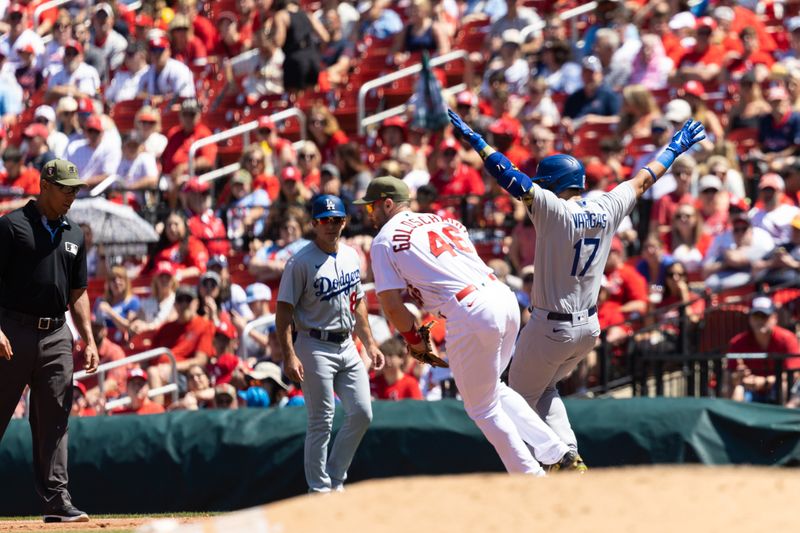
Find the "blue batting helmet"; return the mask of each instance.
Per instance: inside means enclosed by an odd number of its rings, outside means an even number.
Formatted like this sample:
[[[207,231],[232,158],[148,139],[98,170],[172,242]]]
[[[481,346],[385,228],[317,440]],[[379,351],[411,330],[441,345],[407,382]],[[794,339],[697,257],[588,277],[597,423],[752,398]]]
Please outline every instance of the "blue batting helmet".
[[[344,204],[339,197],[332,195],[321,195],[314,200],[312,206],[312,218],[316,219],[332,217],[343,217],[347,216]]]
[[[536,174],[533,178],[533,181],[543,188],[549,190],[555,194],[559,194],[565,190],[572,188],[576,188],[582,190],[585,188],[585,169],[581,162],[572,156],[564,154],[558,154],[546,157],[538,165]]]

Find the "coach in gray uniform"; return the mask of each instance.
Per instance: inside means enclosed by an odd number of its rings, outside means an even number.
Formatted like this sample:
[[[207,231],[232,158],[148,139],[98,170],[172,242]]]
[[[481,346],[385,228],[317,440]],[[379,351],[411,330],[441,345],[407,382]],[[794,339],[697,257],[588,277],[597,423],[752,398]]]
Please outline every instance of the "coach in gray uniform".
[[[346,220],[344,204],[340,198],[330,195],[321,195],[312,204],[312,215],[316,238],[288,261],[279,286],[276,320],[276,329],[283,356],[284,371],[291,380],[301,383],[308,413],[308,422],[304,453],[305,473],[310,492],[326,492],[342,489],[346,474],[357,448],[372,418],[370,391],[367,369],[370,364],[377,370],[383,367],[384,358],[372,336],[360,276],[360,260],[355,250],[339,242]],[[329,459],[328,450],[334,413],[334,392],[340,398],[346,418],[336,438]],[[366,349],[369,360],[362,360],[352,338],[354,329]],[[292,321],[297,333],[296,342],[292,340]]]
[[[79,178],[76,166],[68,161],[56,159],[45,164],[40,174],[40,196],[0,219],[0,440],[26,385],[30,385],[30,424],[32,433],[35,488],[45,505],[44,522],[75,522],[88,520],[88,515],[73,506],[67,487],[67,423],[72,404],[73,378],[72,335],[65,323],[65,313],[69,305],[78,332],[86,342],[85,369],[93,373],[98,367],[98,354],[90,324],[90,307],[87,293],[87,265],[83,230],[65,216],[83,183]]]

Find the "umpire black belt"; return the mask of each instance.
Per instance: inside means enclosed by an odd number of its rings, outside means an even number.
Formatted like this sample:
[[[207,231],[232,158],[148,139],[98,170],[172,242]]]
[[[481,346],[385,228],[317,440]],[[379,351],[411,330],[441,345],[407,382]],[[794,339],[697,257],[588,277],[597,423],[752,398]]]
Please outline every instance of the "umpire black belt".
[[[3,315],[22,324],[29,326],[35,329],[48,331],[57,329],[64,325],[65,321],[63,317],[59,318],[47,317],[39,317],[6,309],[2,309],[1,311]]]
[[[568,313],[548,312],[547,317],[548,320],[561,321],[570,321],[574,318],[572,313]],[[597,307],[592,305],[587,311],[587,316],[594,316],[597,312]]]
[[[308,334],[312,337],[323,341],[336,343],[340,344],[346,341],[350,337],[350,333],[346,331],[341,331],[339,332],[314,329],[310,329]]]

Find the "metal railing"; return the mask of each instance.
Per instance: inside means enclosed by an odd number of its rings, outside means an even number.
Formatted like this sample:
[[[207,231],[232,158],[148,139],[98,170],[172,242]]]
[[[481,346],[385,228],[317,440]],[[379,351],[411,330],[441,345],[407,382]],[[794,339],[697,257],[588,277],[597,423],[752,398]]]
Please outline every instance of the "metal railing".
[[[391,117],[400,115],[406,112],[408,108],[408,104],[402,104],[386,110],[385,110],[365,118],[359,123],[359,131],[363,134],[370,125],[378,124]],[[442,89],[442,92],[447,96],[453,95],[465,90],[467,87],[465,83],[461,83],[454,86]]]
[[[412,76],[418,73],[422,70],[422,64],[418,63],[409,67],[404,68],[396,72],[388,74],[367,82],[359,88],[357,103],[357,109],[358,131],[359,135],[364,135],[364,127],[363,122],[365,118],[366,110],[366,97],[369,91],[382,86],[390,84],[400,79]],[[455,50],[445,54],[431,58],[429,63],[431,67],[434,67],[454,61],[459,60],[466,61],[468,56],[467,52],[463,50]]]
[[[247,324],[242,331],[239,349],[239,357],[243,360],[246,356],[246,350],[245,339],[247,339],[251,331],[258,327],[265,325],[275,325],[275,316],[273,313],[272,315],[260,317],[248,323]]]
[[[249,145],[249,132],[258,128],[258,119],[250,122],[228,129],[197,140],[190,145],[188,160],[188,174],[193,177],[195,168],[195,160],[198,150],[208,145],[239,136],[244,136],[245,140],[245,146]],[[300,131],[301,139],[305,139],[306,131],[306,121],[305,114],[297,108],[290,108],[268,116],[276,124],[292,117],[296,117],[300,123]]]
[[[561,20],[570,22],[570,36],[573,43],[577,42],[579,38],[576,21],[577,17],[590,13],[596,10],[598,6],[598,4],[595,0],[584,5],[579,6],[575,8],[567,10],[560,14],[559,16]]]
[[[50,0],[43,3],[36,7],[34,11],[33,18],[33,25],[35,29],[39,26],[41,15],[46,11],[52,8],[67,4],[71,2],[71,0]]]
[[[172,383],[150,390],[148,394],[150,398],[166,394],[171,394],[173,402],[178,401],[178,375],[176,361],[172,351],[166,348],[161,347],[153,349],[118,360],[100,365],[95,373],[89,374],[85,371],[76,372],[73,376],[73,381],[78,381],[96,376],[98,380],[98,387],[102,397],[104,396],[105,384],[105,375],[108,371],[131,364],[134,364],[153,359],[165,355],[170,359]],[[126,406],[130,404],[130,398],[126,397],[107,402],[104,408],[105,412],[122,407]]]

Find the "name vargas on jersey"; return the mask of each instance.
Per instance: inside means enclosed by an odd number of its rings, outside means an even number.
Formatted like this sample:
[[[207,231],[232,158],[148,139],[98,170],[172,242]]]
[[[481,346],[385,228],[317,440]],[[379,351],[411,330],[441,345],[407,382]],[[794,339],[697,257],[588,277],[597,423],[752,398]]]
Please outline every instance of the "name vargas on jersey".
[[[573,223],[575,228],[593,228],[597,227],[606,228],[608,221],[607,213],[595,213],[586,211],[584,212],[576,213],[572,214]]]
[[[341,293],[349,294],[350,290],[356,287],[360,281],[360,268],[350,272],[344,272],[340,274],[338,278],[331,279],[323,276],[316,277],[313,286],[316,290],[315,295],[322,301],[326,301]]]

